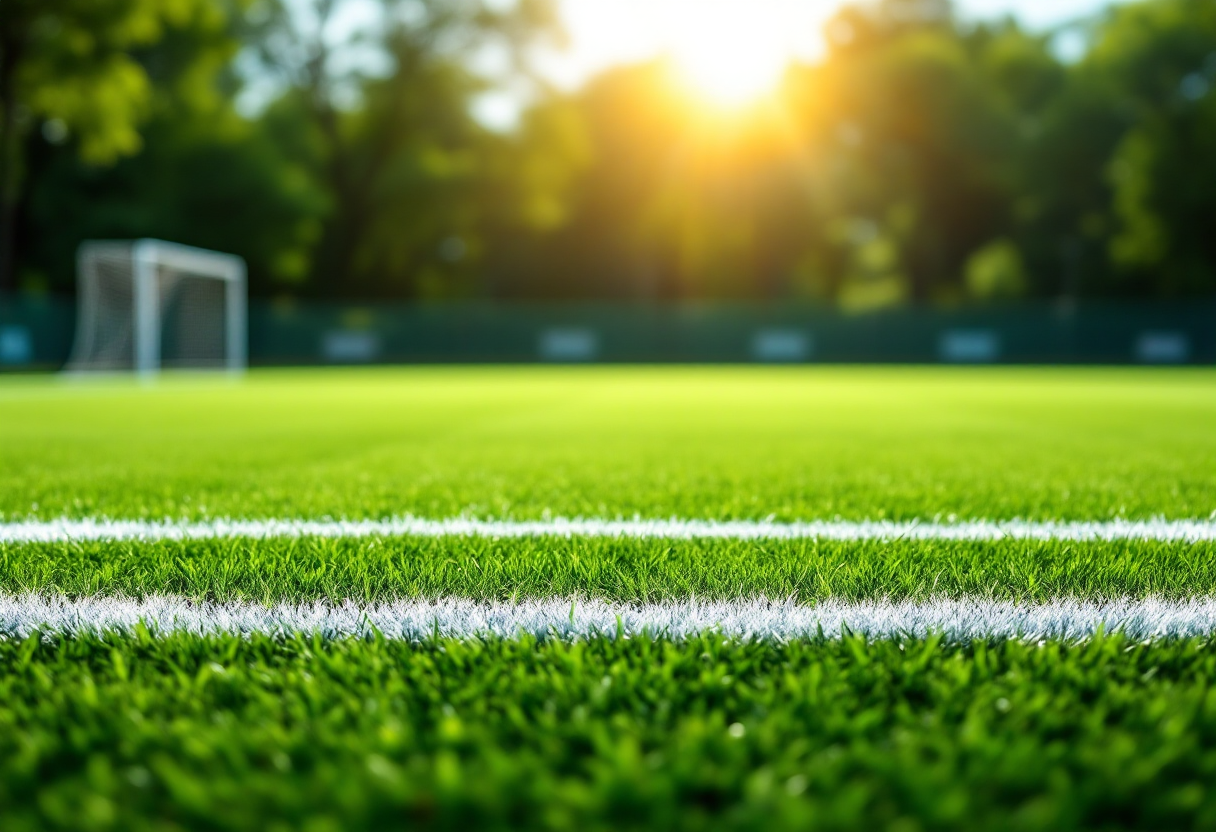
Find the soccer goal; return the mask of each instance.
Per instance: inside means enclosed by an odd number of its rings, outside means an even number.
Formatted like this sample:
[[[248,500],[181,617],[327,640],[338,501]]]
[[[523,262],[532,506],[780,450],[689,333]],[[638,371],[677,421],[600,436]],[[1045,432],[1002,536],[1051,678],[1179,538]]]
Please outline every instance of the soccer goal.
[[[242,370],[246,365],[246,290],[245,263],[240,257],[157,240],[146,239],[133,241],[88,241],[78,248],[78,307],[76,336],[67,371],[135,371],[145,375],[165,368],[188,368]]]

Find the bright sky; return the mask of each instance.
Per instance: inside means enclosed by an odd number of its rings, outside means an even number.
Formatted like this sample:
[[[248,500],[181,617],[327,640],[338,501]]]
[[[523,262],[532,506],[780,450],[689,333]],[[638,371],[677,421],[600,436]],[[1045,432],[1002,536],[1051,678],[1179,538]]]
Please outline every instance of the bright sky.
[[[546,51],[537,56],[540,72],[563,89],[574,89],[605,67],[665,55],[672,56],[694,88],[724,104],[740,104],[772,87],[790,59],[814,59],[823,52],[823,26],[843,0],[558,0],[570,46],[562,51]],[[1043,30],[1093,14],[1109,6],[1112,0],[955,0],[955,8],[968,19],[994,18],[1012,14],[1029,28]],[[507,91],[486,94],[475,103],[474,114],[488,126],[508,130],[520,113],[521,98]],[[1061,37],[1060,51],[1078,53],[1083,49],[1083,39]],[[492,77],[495,73],[492,61],[484,67]]]
[[[545,50],[535,57],[541,73],[562,88],[574,89],[605,67],[666,55],[672,56],[694,89],[726,104],[741,103],[771,88],[790,59],[815,59],[823,52],[822,25],[845,0],[557,0],[570,43],[565,51]],[[1012,13],[1031,29],[1047,29],[1100,11],[1113,0],[955,0],[956,9],[967,19],[994,18]],[[350,38],[362,31],[375,31],[383,25],[384,7],[373,0],[340,0],[335,17],[326,28],[326,38],[335,44],[354,44],[335,53],[335,68],[351,68],[374,74],[384,70],[385,57]],[[516,89],[485,93],[474,105],[475,115],[488,126],[505,129],[513,125],[527,96]],[[238,105],[253,113],[274,97],[278,88],[275,79],[249,71],[250,83]],[[478,69],[487,77],[507,76],[507,55],[488,49],[474,59]],[[303,31],[312,27],[312,0],[288,0]],[[1076,40],[1059,42],[1062,49],[1075,52],[1084,47]],[[492,4],[510,4],[516,0],[486,0]],[[412,7],[407,2],[396,8],[407,11]]]
[[[547,76],[565,87],[574,87],[603,67],[667,53],[705,82],[729,87],[729,78],[736,77],[739,89],[758,83],[757,76],[776,73],[791,58],[815,58],[822,49],[822,28],[826,19],[841,5],[840,0],[560,0],[561,11],[571,42],[567,51],[546,55],[541,65]],[[1109,0],[956,0],[956,8],[967,18],[990,18],[1012,13],[1030,28],[1047,28],[1096,12],[1108,5]]]

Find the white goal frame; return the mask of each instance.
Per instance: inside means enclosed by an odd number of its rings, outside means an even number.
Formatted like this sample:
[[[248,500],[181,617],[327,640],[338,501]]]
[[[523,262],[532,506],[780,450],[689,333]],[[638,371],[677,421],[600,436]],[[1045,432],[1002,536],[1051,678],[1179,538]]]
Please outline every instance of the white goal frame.
[[[203,368],[241,372],[247,367],[247,306],[245,261],[238,256],[154,239],[141,239],[132,241],[85,241],[77,251],[78,292],[77,327],[72,353],[66,368],[70,372],[101,370],[117,371],[132,370],[141,375],[155,374],[162,368],[162,340],[164,336],[164,318],[174,278],[186,277],[218,280],[223,284],[223,358],[203,364]],[[119,339],[130,339],[130,348],[122,347],[123,358],[115,359],[100,342],[103,310],[101,264],[105,261],[130,275],[130,326],[120,325]]]

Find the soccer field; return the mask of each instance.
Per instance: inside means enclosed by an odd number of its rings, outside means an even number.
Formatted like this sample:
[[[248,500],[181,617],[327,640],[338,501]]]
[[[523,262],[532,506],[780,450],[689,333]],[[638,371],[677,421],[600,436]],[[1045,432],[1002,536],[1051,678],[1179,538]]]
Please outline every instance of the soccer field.
[[[591,367],[262,371],[235,382],[207,376],[84,383],[35,376],[0,380],[0,829],[134,829],[633,828],[656,829],[1184,829],[1216,826],[1216,530],[1216,372],[1201,370],[1058,369]]]

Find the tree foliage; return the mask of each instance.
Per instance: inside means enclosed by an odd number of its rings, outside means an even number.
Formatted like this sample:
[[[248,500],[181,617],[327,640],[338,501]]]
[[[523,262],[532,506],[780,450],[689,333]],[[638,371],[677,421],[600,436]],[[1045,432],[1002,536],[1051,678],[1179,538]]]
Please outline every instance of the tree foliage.
[[[40,125],[46,139],[59,144],[71,136],[81,161],[102,166],[138,152],[143,145],[139,129],[148,112],[154,88],[146,66],[136,58],[136,51],[161,39],[167,28],[191,25],[215,13],[206,0],[6,0],[0,7],[0,292],[10,287],[15,214],[26,170],[26,144],[34,127]]]
[[[349,298],[814,299],[859,309],[909,302],[979,302],[1067,296],[1180,297],[1216,291],[1216,162],[1207,150],[1216,140],[1216,12],[1208,0],[1145,0],[1115,8],[1087,29],[1089,48],[1078,61],[1060,59],[1052,35],[1028,32],[1011,20],[964,25],[945,2],[887,0],[844,8],[828,23],[824,58],[790,68],[778,91],[744,110],[724,111],[696,99],[665,60],[611,69],[570,94],[548,88],[528,67],[534,43],[557,34],[552,4],[543,0],[378,0],[374,25],[342,29],[345,0],[46,0],[3,3],[4,142],[22,285],[70,290],[73,248],[84,237],[158,236],[243,254],[257,294]],[[527,107],[511,130],[491,130],[475,116],[478,97],[501,88],[530,90]],[[493,73],[481,68],[488,53],[502,57]]]

